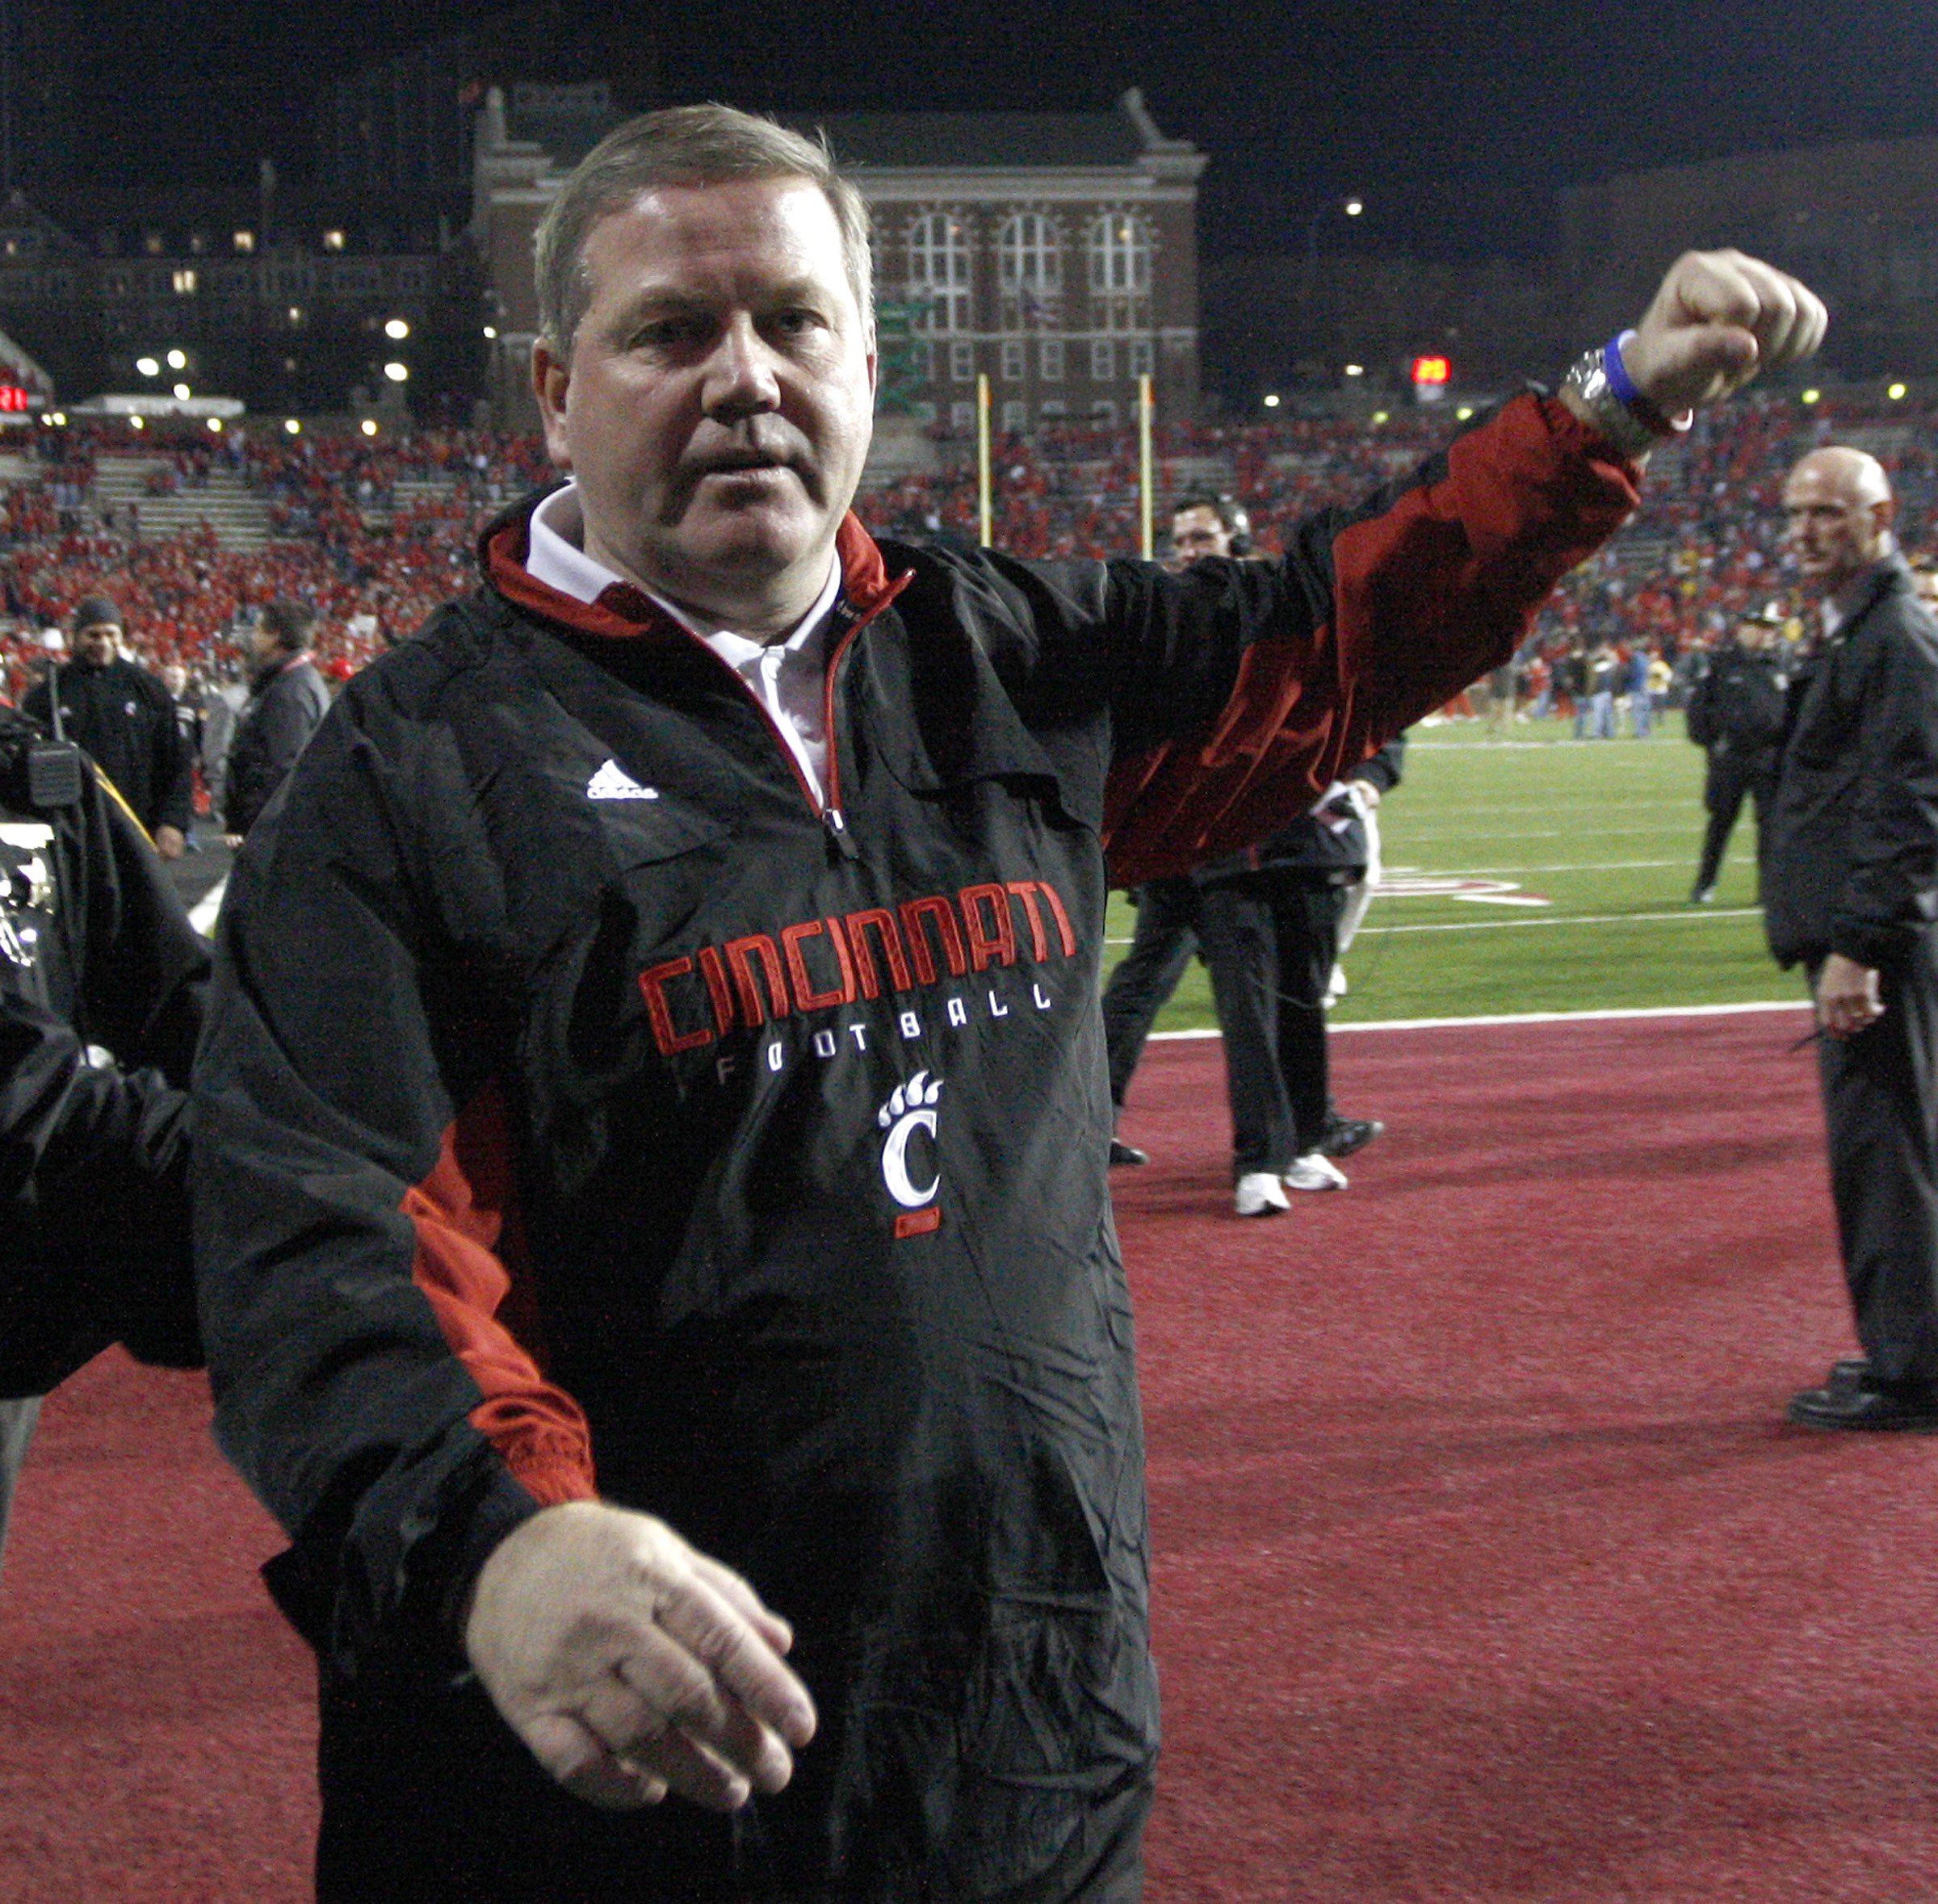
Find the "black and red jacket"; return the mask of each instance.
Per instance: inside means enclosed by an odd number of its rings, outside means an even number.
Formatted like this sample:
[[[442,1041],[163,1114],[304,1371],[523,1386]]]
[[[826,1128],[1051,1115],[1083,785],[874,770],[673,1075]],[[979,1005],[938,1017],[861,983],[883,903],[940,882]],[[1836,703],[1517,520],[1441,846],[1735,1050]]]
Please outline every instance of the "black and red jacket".
[[[1147,1549],[1130,1308],[1105,1183],[1111,1119],[1097,1004],[1107,846],[1135,878],[1269,831],[1391,736],[1512,652],[1536,605],[1634,506],[1632,473],[1554,404],[1527,396],[1365,510],[1311,521],[1282,564],[1038,563],[876,545],[850,519],[829,673],[826,810],[733,671],[625,588],[584,609],[523,570],[526,505],[487,536],[485,584],[349,685],[241,858],[222,921],[214,1019],[199,1063],[198,1241],[221,1442],[295,1541],[274,1582],[341,1684],[405,1674],[494,1540],[538,1505],[593,1495],[661,1515],[789,1617],[824,1726],[787,1793],[758,1805],[796,1882],[933,1849],[967,1762],[982,1776],[975,1831],[997,1865],[1041,1842],[1000,1808],[1082,1804],[1156,1744],[1145,1633]]]

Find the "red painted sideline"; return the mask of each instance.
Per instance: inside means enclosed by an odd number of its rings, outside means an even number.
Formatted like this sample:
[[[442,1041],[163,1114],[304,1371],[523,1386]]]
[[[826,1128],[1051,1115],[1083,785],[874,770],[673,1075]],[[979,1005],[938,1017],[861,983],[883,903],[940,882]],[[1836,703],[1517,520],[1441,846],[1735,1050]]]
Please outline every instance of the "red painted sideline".
[[[1938,1860],[1938,1666],[1926,1645],[1938,1523],[1928,1441],[1812,1440],[1776,1425],[1784,1396],[1848,1346],[1808,1055],[1785,1055],[1795,1025],[1779,1015],[1430,1031],[1338,1042],[1342,1105],[1391,1121],[1342,1194],[1298,1197],[1289,1217],[1247,1223],[1229,1215],[1218,1046],[1157,1046],[1135,1084],[1128,1130],[1156,1160],[1117,1179],[1148,1403],[1167,1749],[1151,1843],[1151,1901],[1746,1900],[1923,1896]],[[208,1447],[199,1386],[104,1357],[56,1399],[27,1477],[0,1607],[0,1898],[291,1900],[305,1895],[310,1826],[308,1666],[253,1579],[276,1538]]]

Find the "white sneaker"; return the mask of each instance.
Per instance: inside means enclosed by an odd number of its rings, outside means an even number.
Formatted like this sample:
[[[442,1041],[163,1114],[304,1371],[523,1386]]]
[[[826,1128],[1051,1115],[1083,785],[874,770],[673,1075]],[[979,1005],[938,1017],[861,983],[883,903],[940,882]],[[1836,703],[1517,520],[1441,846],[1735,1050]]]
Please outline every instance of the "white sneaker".
[[[1290,1206],[1280,1179],[1270,1172],[1248,1173],[1238,1181],[1235,1190],[1235,1213],[1241,1217],[1269,1216],[1287,1211]]]
[[[1286,1173],[1283,1181],[1289,1189],[1304,1191],[1336,1190],[1347,1187],[1349,1179],[1330,1159],[1316,1151],[1296,1159]]]

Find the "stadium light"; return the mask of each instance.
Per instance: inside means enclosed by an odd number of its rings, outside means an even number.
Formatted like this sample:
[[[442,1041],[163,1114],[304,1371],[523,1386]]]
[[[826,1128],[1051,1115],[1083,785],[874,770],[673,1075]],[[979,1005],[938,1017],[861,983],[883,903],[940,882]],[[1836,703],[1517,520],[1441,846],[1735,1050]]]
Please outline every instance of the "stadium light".
[[[172,388],[172,393],[177,400],[185,401],[188,400],[191,394],[191,388],[187,383],[178,382]]]
[[[1815,405],[1820,399],[1820,392],[1817,388],[1807,388],[1801,393],[1800,402],[1807,406]]]
[[[56,427],[65,427],[68,420],[65,413],[57,411],[51,420]]]
[[[497,327],[493,325],[486,324],[483,328],[483,334],[485,339],[493,341],[497,339],[499,333]]]
[[[1470,405],[1462,405],[1457,409],[1455,413],[1457,420],[1464,421],[1471,419],[1474,413],[1473,407]]]
[[[184,370],[187,367],[188,360],[185,353],[178,347],[167,351],[166,360],[169,367],[178,371]]]
[[[401,384],[407,380],[410,374],[409,366],[400,361],[393,360],[384,363],[384,372],[386,378],[394,383]]]
[[[1411,368],[1412,380],[1416,386],[1445,387],[1451,380],[1451,361],[1444,355],[1420,355],[1413,359]]]
[[[136,360],[136,367],[139,374],[145,377],[153,377],[159,375],[161,367],[158,360],[151,356],[144,356]]]
[[[1389,413],[1384,410],[1378,410],[1372,414],[1371,421],[1374,426],[1382,425],[1389,421]]]
[[[145,428],[145,420],[141,415],[131,415],[128,420],[131,429],[139,431]]]
[[[1349,378],[1357,378],[1364,375],[1364,367],[1356,363],[1349,363],[1344,366],[1344,374]]]
[[[1365,208],[1363,201],[1356,195],[1348,199],[1344,203],[1343,208],[1344,215],[1349,218],[1356,218],[1363,213]]]
[[[220,434],[224,427],[223,419],[219,417],[211,416],[207,420],[207,426],[212,433]]]
[[[300,420],[293,417],[286,418],[283,426],[287,433],[292,436],[300,434],[302,429]]]
[[[379,426],[376,421],[371,418],[364,418],[360,424],[361,433],[367,437],[374,438],[378,434]]]
[[[392,341],[401,342],[410,336],[411,328],[408,321],[401,317],[394,317],[387,321],[384,326],[385,335]]]
[[[1281,400],[1277,393],[1268,393],[1263,398],[1264,406],[1269,409],[1279,407]]]
[[[1888,387],[1886,394],[1890,400],[1895,401],[1902,401],[1907,395],[1907,386],[1902,382],[1895,382]]]

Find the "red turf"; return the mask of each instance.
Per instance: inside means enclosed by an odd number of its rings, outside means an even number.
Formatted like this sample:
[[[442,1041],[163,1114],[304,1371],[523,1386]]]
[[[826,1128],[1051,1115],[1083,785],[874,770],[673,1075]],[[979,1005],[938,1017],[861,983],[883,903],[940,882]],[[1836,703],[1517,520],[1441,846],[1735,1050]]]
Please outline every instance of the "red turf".
[[[1938,1861],[1938,1664],[1928,1642],[1938,1521],[1929,1440],[1813,1437],[1778,1425],[1785,1397],[1849,1348],[1808,1055],[1785,1055],[1797,1017],[1755,1016],[1341,1035],[1335,1042],[1343,1108],[1391,1122],[1343,1194],[1295,1196],[1290,1216],[1248,1223],[1230,1215],[1219,1049],[1214,1042],[1153,1046],[1126,1129],[1156,1160],[1114,1180],[1140,1314],[1168,1736],[1151,1852],[1152,1904],[1189,1900],[1861,1901],[1931,1894]],[[276,1537],[208,1448],[199,1385],[104,1358],[56,1399],[27,1474],[0,1608],[0,1898],[274,1900],[304,1896],[311,1817],[308,1663],[253,1579]]]

